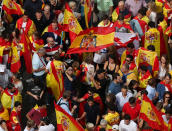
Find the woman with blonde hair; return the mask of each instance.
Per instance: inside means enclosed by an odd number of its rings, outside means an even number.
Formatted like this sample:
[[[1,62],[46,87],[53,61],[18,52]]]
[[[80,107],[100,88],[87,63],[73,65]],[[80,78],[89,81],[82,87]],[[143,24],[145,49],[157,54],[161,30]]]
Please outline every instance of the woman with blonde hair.
[[[148,9],[146,15],[149,17],[150,21],[156,22],[157,13],[156,12],[156,6],[155,2],[151,1],[148,3]]]

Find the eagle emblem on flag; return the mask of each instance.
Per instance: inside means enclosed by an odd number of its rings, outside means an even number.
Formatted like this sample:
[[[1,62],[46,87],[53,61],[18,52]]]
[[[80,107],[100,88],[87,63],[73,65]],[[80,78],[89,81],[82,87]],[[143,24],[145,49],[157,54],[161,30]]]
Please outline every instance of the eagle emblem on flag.
[[[72,16],[71,16],[68,21],[69,25],[69,29],[71,30],[75,30],[77,26],[77,24],[74,17]]]
[[[62,127],[64,131],[68,131],[69,129],[69,122],[65,116],[62,116],[61,123],[62,123]]]

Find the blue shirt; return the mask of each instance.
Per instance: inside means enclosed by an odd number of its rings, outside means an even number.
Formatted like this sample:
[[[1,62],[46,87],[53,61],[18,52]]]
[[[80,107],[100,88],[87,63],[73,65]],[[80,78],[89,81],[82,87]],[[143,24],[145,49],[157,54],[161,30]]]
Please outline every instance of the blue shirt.
[[[148,91],[148,95],[147,95],[150,100],[151,100],[155,97],[156,89],[152,87],[149,85],[148,84],[146,90]]]
[[[158,83],[157,88],[158,89],[156,89],[159,95],[159,100],[163,99],[163,97],[165,90],[165,86],[162,84]]]
[[[108,91],[108,93],[111,93],[115,95],[121,91],[121,87],[120,83],[115,83],[112,81],[109,86]]]

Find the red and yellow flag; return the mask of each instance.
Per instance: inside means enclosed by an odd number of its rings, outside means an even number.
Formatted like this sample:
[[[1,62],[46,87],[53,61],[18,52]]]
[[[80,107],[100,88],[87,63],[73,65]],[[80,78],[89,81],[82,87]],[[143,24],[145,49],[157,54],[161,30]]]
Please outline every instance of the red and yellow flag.
[[[23,30],[23,33],[21,35],[21,41],[20,42],[22,46],[23,47],[22,52],[25,62],[26,70],[28,73],[32,73],[32,56],[31,47],[31,43],[28,37],[24,32]]]
[[[162,129],[163,125],[163,119],[161,115],[153,104],[151,100],[149,100],[149,98],[145,95],[144,94],[141,106],[140,114],[140,118],[147,122],[149,126],[153,129],[158,130],[162,130],[163,128]]]
[[[69,54],[77,53],[90,52],[94,52],[99,50],[105,48],[114,44],[114,37],[115,31],[114,33],[114,28],[102,27],[95,27],[88,29],[81,32],[80,33],[75,39],[72,43],[70,47],[67,52]]]
[[[91,1],[92,0],[85,0],[84,3],[84,9],[85,19],[86,27],[89,28],[89,25],[88,25],[91,19],[92,8]]]
[[[47,87],[51,92],[53,95],[55,98],[57,102],[59,98],[62,97],[64,90],[64,84],[62,70],[62,63],[63,62],[59,61],[53,60],[55,61],[52,61],[50,65],[51,65],[49,73],[46,78]]]
[[[59,106],[55,104],[55,108],[57,123],[57,130],[60,131],[84,131],[84,130],[75,119],[71,116]]]
[[[4,10],[9,14],[14,14],[21,15],[25,12],[24,11],[21,6],[14,1],[12,0],[3,0],[2,10],[3,9]]]
[[[67,32],[69,32],[69,34],[71,42],[75,39],[78,34],[82,31],[82,28],[79,23],[77,19],[74,15],[68,4],[66,2],[65,6],[64,17],[64,22],[63,22],[65,29],[63,29]]]

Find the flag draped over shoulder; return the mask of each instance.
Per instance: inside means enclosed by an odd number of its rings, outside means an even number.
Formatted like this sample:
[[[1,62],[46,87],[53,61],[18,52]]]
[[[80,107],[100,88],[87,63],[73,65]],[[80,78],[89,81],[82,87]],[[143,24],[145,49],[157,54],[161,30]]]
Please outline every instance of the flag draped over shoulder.
[[[86,27],[89,28],[89,25],[88,25],[91,19],[92,8],[91,4],[91,0],[85,0],[84,5],[84,9],[85,19]]]
[[[147,122],[150,127],[156,130],[162,130],[163,125],[163,121],[162,117],[156,108],[146,95],[144,95],[143,98],[141,106],[140,114],[140,118]]]
[[[67,52],[69,54],[77,53],[90,52],[94,52],[99,50],[105,48],[114,44],[114,37],[115,31],[114,33],[114,28],[100,27],[95,27],[88,29],[81,32],[80,33],[75,39],[72,43],[70,47]]]
[[[140,66],[138,65],[145,64],[146,66],[150,66],[148,65],[152,66],[152,70],[154,75],[155,77],[155,75],[159,70],[159,63],[158,59],[157,54],[156,52],[153,52],[143,48],[140,48],[138,51],[138,53],[136,59],[136,64],[138,68]]]
[[[57,101],[60,97],[62,97],[64,90],[64,86],[63,75],[61,69],[62,71],[62,63],[63,62],[59,61],[53,60],[55,61],[52,61],[50,65],[51,65],[49,73],[46,78],[47,87],[51,92]]]
[[[75,119],[71,116],[59,106],[55,104],[55,108],[57,123],[57,130],[60,131],[84,131],[84,130]]]
[[[24,58],[25,62],[26,70],[28,73],[32,73],[32,58],[31,47],[31,43],[27,35],[23,32],[21,36],[21,41],[20,41],[22,48],[23,46],[22,53],[22,54]]]
[[[63,22],[65,29],[63,29],[67,32],[69,32],[69,34],[71,42],[73,41],[80,32],[81,30],[82,32],[82,28],[79,23],[77,19],[74,15],[68,4],[66,2],[65,6],[64,17],[64,22]]]
[[[24,11],[21,6],[14,1],[12,0],[3,0],[2,9],[6,11],[8,15],[9,14],[14,14],[21,15],[25,12]]]

